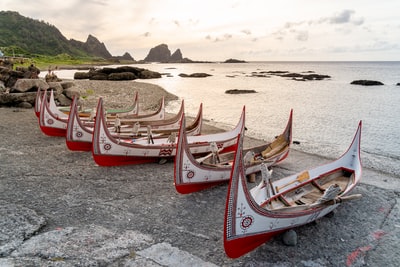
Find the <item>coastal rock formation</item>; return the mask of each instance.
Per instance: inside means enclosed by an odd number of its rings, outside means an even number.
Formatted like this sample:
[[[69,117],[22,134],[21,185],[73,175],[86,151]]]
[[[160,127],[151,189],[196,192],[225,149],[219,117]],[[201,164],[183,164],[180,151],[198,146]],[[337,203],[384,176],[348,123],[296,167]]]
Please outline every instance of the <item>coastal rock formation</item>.
[[[234,59],[230,58],[232,59],[228,59],[223,62],[224,63],[247,63],[247,62],[243,60]]]
[[[146,62],[151,62],[172,63],[189,63],[193,62],[193,61],[187,58],[183,58],[182,53],[180,49],[178,49],[173,53],[171,55],[171,52],[166,44],[161,44],[153,48],[151,48],[148,54],[143,61]]]
[[[272,75],[281,77],[286,78],[290,78],[295,81],[303,81],[320,80],[329,79],[332,77],[328,75],[317,74],[312,71],[308,71],[304,73],[293,73],[286,71],[261,71],[259,72],[253,72],[251,73],[251,77],[263,77],[267,78],[271,77],[268,75]]]
[[[104,43],[100,42],[97,38],[91,35],[89,35],[86,41],[87,42],[82,42],[72,39],[69,42],[74,46],[78,48],[87,52],[88,54],[97,56],[103,58],[111,58],[112,56],[108,50],[107,49]]]
[[[354,80],[356,81],[352,81],[351,84],[357,85],[370,86],[380,85],[384,85],[383,83],[379,81],[369,80]]]
[[[241,94],[256,93],[256,91],[255,90],[243,89],[229,89],[231,90],[226,90],[225,93],[228,94]]]
[[[157,72],[151,71],[143,68],[139,68],[130,66],[120,66],[122,67],[113,68],[107,67],[99,69],[91,69],[87,72],[76,72],[74,75],[74,79],[80,79],[101,80],[125,80],[146,79],[161,78],[161,74]]]
[[[169,62],[170,56],[171,58],[171,53],[166,44],[161,44],[151,49],[150,48],[149,54],[145,57],[144,61],[149,62]]]
[[[0,67],[0,106],[4,106],[26,108],[32,108],[34,105],[36,94],[38,89],[45,90],[53,90],[57,103],[64,106],[70,105],[71,101],[73,95],[79,96],[79,92],[69,88],[73,87],[73,82],[63,82],[59,79],[46,80],[38,78],[37,75],[39,71],[36,67],[32,66],[28,68],[19,68],[15,71],[9,68]],[[33,72],[36,75],[32,75]]]
[[[211,74],[203,73],[198,73],[186,74],[182,73],[177,76],[179,76],[185,78],[202,78],[210,76],[212,76]]]
[[[182,60],[183,59],[182,54],[180,49],[177,49],[170,57],[169,61],[174,62],[178,62]]]

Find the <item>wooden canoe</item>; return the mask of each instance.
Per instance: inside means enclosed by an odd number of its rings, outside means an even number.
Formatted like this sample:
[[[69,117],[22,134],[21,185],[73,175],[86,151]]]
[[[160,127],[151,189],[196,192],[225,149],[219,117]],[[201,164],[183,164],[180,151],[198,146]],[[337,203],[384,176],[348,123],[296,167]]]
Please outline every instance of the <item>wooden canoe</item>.
[[[73,151],[91,151],[94,127],[94,122],[83,121],[77,112],[77,100],[74,98],[72,103],[68,121],[66,136],[66,144],[69,149]],[[170,135],[173,132],[178,132],[180,125],[180,121],[181,117],[184,112],[184,101],[182,101],[180,111],[174,116],[168,119],[153,121],[140,121],[139,123],[138,132],[141,137],[146,137],[147,131],[147,126],[151,125],[152,133],[156,136],[161,136],[165,137]],[[133,133],[133,125],[129,125],[126,123],[135,123],[132,121],[126,122],[123,118],[121,132],[117,133],[114,130],[113,124],[107,122],[107,128],[112,136],[118,139],[126,139],[131,140],[136,137]],[[201,133],[202,123],[202,105],[200,105],[199,111],[195,120],[186,129],[190,135],[198,135]]]
[[[102,99],[100,98],[97,108],[96,119],[93,136],[92,146],[92,151],[93,157],[96,163],[101,166],[110,166],[132,164],[138,164],[152,162],[156,162],[163,159],[173,158],[176,154],[176,140],[172,140],[168,138],[154,138],[153,142],[148,142],[151,140],[141,138],[128,141],[113,137],[106,126]],[[189,136],[188,141],[190,148],[192,154],[204,154],[210,152],[210,142],[215,142],[222,150],[233,150],[237,141],[237,136],[240,132],[244,124],[244,107],[241,117],[237,125],[233,130],[221,133],[205,135]],[[183,122],[184,114],[182,114],[181,122]]]
[[[287,230],[313,221],[324,216],[336,208],[344,201],[361,197],[361,195],[348,195],[361,179],[362,169],[360,157],[361,125],[361,121],[351,144],[346,152],[336,160],[330,163],[274,181],[265,176],[259,185],[249,190],[245,175],[245,167],[242,154],[243,148],[242,138],[239,138],[227,196],[224,221],[224,248],[227,255],[232,258],[239,257],[263,244],[274,236]]]
[[[221,183],[229,181],[233,162],[235,154],[234,151],[224,153],[210,154],[201,158],[196,158],[190,153],[186,133],[183,126],[179,133],[178,138],[174,169],[174,182],[177,192],[184,194],[195,192]],[[258,172],[262,163],[268,166],[272,166],[282,161],[288,156],[292,137],[292,124],[293,112],[291,109],[285,130],[271,142],[267,142],[261,145],[244,149],[243,153],[251,156],[246,158],[245,169],[247,174]],[[240,133],[244,136],[244,126]]]

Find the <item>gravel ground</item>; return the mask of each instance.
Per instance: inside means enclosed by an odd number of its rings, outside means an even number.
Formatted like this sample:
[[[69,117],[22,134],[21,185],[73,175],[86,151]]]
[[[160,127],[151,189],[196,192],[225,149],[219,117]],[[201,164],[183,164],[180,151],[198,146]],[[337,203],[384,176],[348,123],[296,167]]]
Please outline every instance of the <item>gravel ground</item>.
[[[9,108],[0,108],[0,170],[0,266],[387,266],[399,266],[400,236],[399,196],[400,188],[399,177],[394,177],[374,170],[364,169],[362,183],[357,186],[354,193],[361,193],[364,198],[341,205],[335,213],[316,222],[297,228],[298,242],[296,246],[284,246],[281,235],[239,259],[230,259],[225,255],[223,247],[223,221],[227,184],[197,193],[182,195],[176,192],[173,183],[173,161],[160,166],[156,163],[116,167],[100,167],[95,164],[90,153],[69,151],[66,147],[64,138],[48,137],[41,133],[37,120],[32,109],[24,110]],[[163,94],[174,97],[161,88],[143,83],[128,82],[123,89],[122,83],[113,83],[113,89],[109,93],[97,91],[96,83],[91,83],[95,92],[86,98],[95,103],[99,95],[107,96],[107,104],[121,99],[121,90],[140,89],[141,109],[153,108]],[[327,162],[331,160],[299,152],[294,145],[289,157],[274,170],[274,175],[281,177]],[[205,126],[205,133],[219,131],[215,127]],[[89,90],[88,85],[79,80],[76,85]],[[245,143],[249,145],[260,141],[247,138]],[[153,88],[152,95],[147,95],[149,88]]]

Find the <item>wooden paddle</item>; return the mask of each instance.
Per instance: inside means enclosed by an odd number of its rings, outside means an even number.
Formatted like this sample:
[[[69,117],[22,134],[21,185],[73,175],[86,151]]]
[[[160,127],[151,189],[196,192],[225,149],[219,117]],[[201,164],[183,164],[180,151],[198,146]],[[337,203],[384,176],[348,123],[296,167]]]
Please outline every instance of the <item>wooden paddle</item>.
[[[309,179],[310,177],[308,171],[304,172],[298,175],[296,179],[292,181],[291,181],[288,183],[279,187],[277,186],[274,188],[277,190],[274,190],[278,193],[280,189],[281,189],[291,184],[296,183],[296,182],[301,183]]]

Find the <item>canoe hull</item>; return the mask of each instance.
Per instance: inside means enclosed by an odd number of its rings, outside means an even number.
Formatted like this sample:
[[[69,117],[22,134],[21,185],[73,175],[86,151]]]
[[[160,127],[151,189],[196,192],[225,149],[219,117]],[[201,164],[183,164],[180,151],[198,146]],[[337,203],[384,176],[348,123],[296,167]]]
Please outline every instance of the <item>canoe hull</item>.
[[[237,258],[251,251],[269,240],[274,236],[289,229],[312,222],[336,209],[345,199],[355,199],[356,195],[349,195],[361,178],[362,171],[360,155],[361,121],[352,143],[347,151],[339,158],[333,162],[273,181],[269,180],[264,180],[256,187],[249,190],[247,185],[242,155],[243,147],[242,141],[238,141],[238,147],[232,169],[226,202],[224,221],[224,248],[227,255],[232,258]],[[339,195],[333,195],[334,199],[330,201],[320,201],[321,197],[332,185],[340,190]],[[303,201],[310,201],[309,204]]]

